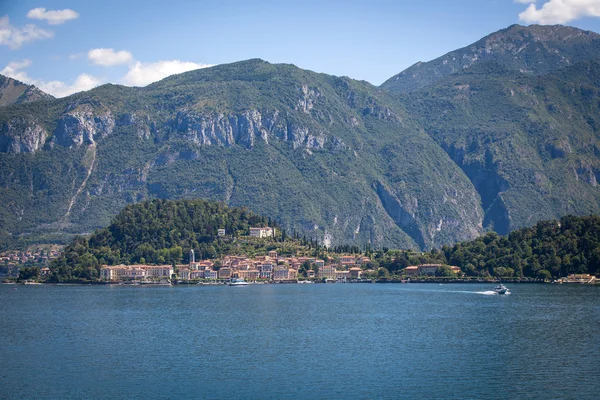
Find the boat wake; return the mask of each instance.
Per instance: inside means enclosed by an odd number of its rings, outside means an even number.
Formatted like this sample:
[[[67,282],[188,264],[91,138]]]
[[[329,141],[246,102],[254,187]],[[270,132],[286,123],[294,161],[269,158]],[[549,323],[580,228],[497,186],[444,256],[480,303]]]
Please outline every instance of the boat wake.
[[[491,290],[487,290],[489,291],[481,291],[475,292],[476,294],[489,295],[497,295],[497,293]]]

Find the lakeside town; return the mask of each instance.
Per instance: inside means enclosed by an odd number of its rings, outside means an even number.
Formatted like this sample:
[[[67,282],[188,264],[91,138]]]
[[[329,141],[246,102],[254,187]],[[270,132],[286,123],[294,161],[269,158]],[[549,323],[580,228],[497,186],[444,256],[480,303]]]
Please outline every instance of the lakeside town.
[[[100,266],[98,283],[135,284],[185,284],[196,283],[221,284],[231,282],[235,280],[247,283],[306,283],[321,282],[326,283],[349,282],[423,282],[443,280],[461,282],[484,281],[493,281],[494,279],[478,277],[467,277],[460,267],[438,263],[426,263],[405,266],[400,275],[392,277],[382,274],[377,262],[365,254],[337,254],[331,257],[320,258],[302,255],[286,256],[281,255],[275,250],[268,251],[263,255],[250,257],[246,255],[227,255],[214,259],[196,260],[195,250],[190,250],[188,264],[179,264],[151,265],[143,263],[130,265]],[[17,279],[25,283],[37,283],[46,281],[52,271],[48,266],[50,261],[59,257],[61,252],[53,247],[20,252],[7,252],[0,255],[1,265],[9,275],[20,277],[19,268],[34,265],[38,268],[37,273],[27,279]],[[552,281],[552,283],[574,283],[597,284],[597,278],[589,274],[573,274]],[[266,239],[274,237],[275,231],[270,227],[251,227],[249,231],[249,237],[255,239]],[[225,229],[219,229],[218,236],[225,236]],[[540,280],[520,279],[527,282]]]

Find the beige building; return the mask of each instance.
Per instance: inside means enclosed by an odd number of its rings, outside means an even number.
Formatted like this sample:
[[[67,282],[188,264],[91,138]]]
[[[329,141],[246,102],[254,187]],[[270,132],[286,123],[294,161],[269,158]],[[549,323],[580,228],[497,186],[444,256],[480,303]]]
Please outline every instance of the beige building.
[[[319,269],[318,272],[318,278],[332,279],[336,279],[336,268],[330,265],[325,265],[325,266]]]

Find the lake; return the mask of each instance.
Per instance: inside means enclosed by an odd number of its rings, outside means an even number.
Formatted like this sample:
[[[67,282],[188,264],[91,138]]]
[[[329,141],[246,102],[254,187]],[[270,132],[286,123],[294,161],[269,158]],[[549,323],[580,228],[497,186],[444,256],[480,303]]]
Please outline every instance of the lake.
[[[76,399],[93,398],[128,399],[204,398],[209,399],[346,399],[462,399],[505,398],[534,399],[596,399],[600,394],[600,287],[572,285],[510,284],[511,296],[489,295],[491,284],[325,284],[295,285],[205,286],[106,286],[0,285],[0,399]]]

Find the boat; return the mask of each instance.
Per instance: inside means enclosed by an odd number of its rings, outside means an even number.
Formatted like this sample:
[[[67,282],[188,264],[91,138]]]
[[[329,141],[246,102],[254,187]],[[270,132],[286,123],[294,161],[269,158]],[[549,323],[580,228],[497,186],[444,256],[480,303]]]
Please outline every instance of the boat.
[[[500,284],[493,288],[492,290],[497,294],[501,295],[505,295],[510,294],[510,290],[507,287],[500,283]]]
[[[244,279],[236,278],[234,279],[233,279],[229,282],[229,286],[243,286],[248,285],[248,281],[247,283]]]

